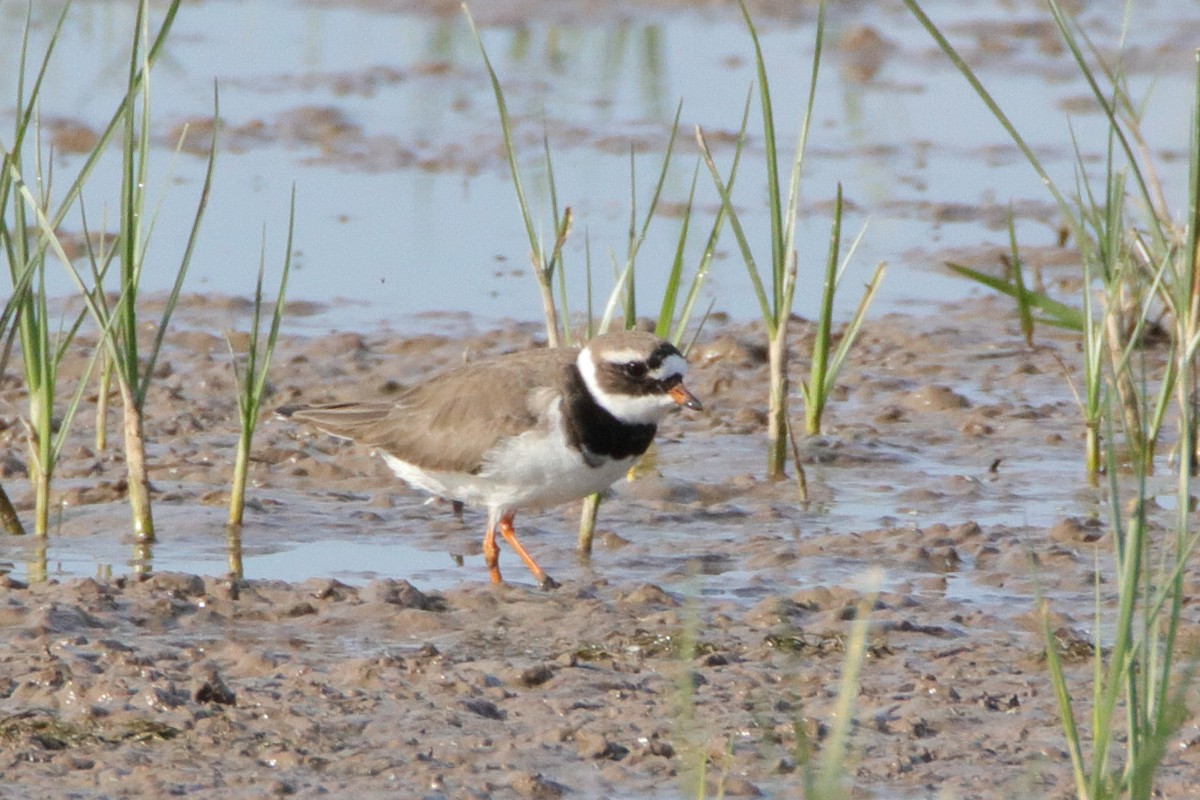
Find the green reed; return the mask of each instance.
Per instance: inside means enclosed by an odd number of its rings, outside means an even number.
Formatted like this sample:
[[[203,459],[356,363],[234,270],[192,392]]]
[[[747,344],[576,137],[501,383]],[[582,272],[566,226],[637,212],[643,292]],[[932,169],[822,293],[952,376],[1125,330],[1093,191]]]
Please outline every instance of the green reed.
[[[149,41],[148,2],[140,0],[129,67],[129,92],[136,100],[127,105],[123,120],[121,206],[119,228],[119,272],[120,300],[112,307],[101,301],[90,306],[99,325],[110,330],[112,369],[123,404],[125,453],[128,481],[128,496],[135,538],[149,542],[155,539],[146,457],[144,426],[146,398],[162,343],[186,276],[211,188],[215,157],[219,114],[214,92],[213,135],[206,173],[186,244],[175,271],[175,278],[149,350],[144,354],[138,340],[139,319],[137,301],[153,219],[145,220],[150,142],[150,94],[148,77],[151,67]],[[170,4],[163,27],[167,28],[179,6],[178,0]]]
[[[16,330],[11,327],[19,311],[27,306],[30,281],[37,272],[37,260],[29,263],[16,274],[12,293],[0,313],[0,339],[4,344],[0,351],[0,375],[4,374],[7,370],[11,347]],[[0,529],[11,535],[24,535],[26,531],[17,512],[4,488],[0,484]],[[0,238],[6,237],[3,215],[0,215]],[[7,252],[8,245],[5,241],[1,243]]]
[[[822,2],[818,15],[807,99],[792,159],[790,176],[785,193],[781,180],[776,127],[767,70],[756,28],[743,1],[740,7],[754,47],[759,103],[762,115],[770,234],[770,289],[769,293],[732,199],[732,185],[745,142],[750,106],[748,96],[728,178],[722,178],[702,130],[697,128],[697,139],[734,234],[758,303],[768,337],[769,387],[768,430],[768,478],[783,478],[789,445],[789,361],[788,332],[797,283],[797,260],[795,243],[801,173],[812,120],[824,38],[825,8]],[[810,434],[819,433],[823,411],[843,360],[858,331],[883,274],[883,264],[877,267],[864,292],[863,298],[836,351],[831,352],[832,301],[845,264],[839,265],[841,217],[840,186],[832,227],[832,242],[824,276],[817,337],[812,356],[813,370],[803,389],[806,402],[806,429]]]
[[[880,262],[865,287],[856,310],[843,330],[836,349],[832,344],[833,304],[838,285],[866,229],[862,229],[845,256],[839,262],[843,200],[841,184],[837,188],[828,254],[822,287],[822,298],[817,320],[817,329],[811,353],[811,366],[807,380],[801,380],[801,390],[805,403],[805,432],[809,435],[821,434],[823,414],[842,366],[865,320],[866,313],[882,281],[886,265]]]
[[[36,224],[47,216],[52,202],[52,176],[42,146],[38,113],[41,88],[68,11],[64,9],[51,33],[42,58],[29,82],[29,53],[32,7],[26,21],[17,77],[17,113],[11,146],[0,140],[0,248],[7,263],[13,291],[6,305],[1,330],[7,332],[13,324],[20,342],[22,368],[27,394],[28,473],[34,493],[34,533],[44,536],[48,533],[51,481],[74,417],[80,405],[86,383],[82,381],[65,405],[59,402],[58,369],[84,317],[79,313],[67,327],[55,323],[44,292],[47,250],[62,250],[53,227]],[[24,531],[6,495],[0,507],[6,530],[19,533]],[[69,190],[62,209],[68,207],[81,185],[78,179]]]
[[[1146,799],[1155,796],[1153,778],[1167,752],[1167,745],[1187,718],[1187,699],[1194,685],[1196,662],[1192,653],[1183,665],[1179,642],[1184,598],[1183,575],[1195,552],[1200,535],[1189,529],[1190,474],[1196,464],[1190,447],[1182,452],[1175,524],[1160,537],[1155,535],[1146,510],[1155,503],[1141,459],[1133,460],[1134,480],[1121,483],[1111,426],[1124,418],[1118,409],[1109,409],[1105,417],[1110,426],[1107,450],[1111,534],[1113,542],[1113,579],[1097,574],[1092,668],[1088,687],[1074,690],[1058,655],[1048,601],[1040,601],[1048,668],[1067,745],[1077,799],[1084,800]],[[1101,582],[1116,584],[1115,609],[1109,607],[1101,597]],[[1181,434],[1195,434],[1194,413],[1181,418]],[[1086,698],[1092,708],[1086,717],[1076,707]],[[1115,621],[1106,624],[1105,614],[1115,611]],[[1106,630],[1112,641],[1102,640]]]
[[[1148,397],[1137,388],[1127,368],[1156,305],[1170,306],[1171,283],[1187,278],[1167,266],[1175,261],[1181,244],[1140,132],[1140,105],[1131,98],[1121,66],[1106,63],[1056,0],[1049,1],[1048,8],[1072,57],[1104,115],[1108,140],[1101,178],[1089,180],[1085,155],[1075,142],[1077,164],[1074,191],[1069,194],[1058,185],[979,78],[915,0],[903,1],[979,96],[1033,168],[1054,199],[1078,249],[1083,267],[1079,311],[1039,293],[1023,290],[1011,281],[992,278],[955,264],[953,270],[1029,304],[1044,322],[1083,331],[1083,390],[1079,394],[1085,434],[1085,469],[1090,481],[1095,481],[1103,465],[1101,440],[1103,386],[1111,379],[1125,420],[1121,430],[1135,441],[1145,434],[1146,442],[1131,441],[1131,450],[1143,453],[1150,467],[1174,373],[1169,371],[1157,397]],[[1102,299],[1097,303],[1091,292],[1099,283]],[[1151,424],[1143,427],[1141,417],[1148,417]]]
[[[1186,712],[1185,699],[1196,673],[1195,655],[1185,658],[1179,639],[1184,599],[1183,577],[1200,540],[1191,523],[1192,482],[1197,469],[1196,359],[1200,336],[1200,65],[1195,76],[1187,206],[1184,223],[1174,223],[1139,128],[1140,105],[1132,100],[1120,63],[1108,64],[1055,0],[1048,7],[1073,60],[1105,115],[1107,142],[1102,177],[1089,181],[1078,143],[1075,188],[1071,198],[1058,188],[977,77],[914,0],[904,1],[1004,126],[1056,200],[1079,250],[1081,265],[1080,310],[1074,311],[1035,292],[1027,300],[1050,320],[1081,331],[1085,384],[1081,401],[1086,432],[1085,459],[1089,480],[1107,469],[1114,565],[1111,577],[1097,573],[1095,640],[1089,695],[1072,688],[1056,649],[1045,601],[1041,602],[1046,638],[1046,653],[1078,799],[1153,797],[1155,775]],[[1169,417],[1175,421],[1176,519],[1159,534],[1146,515],[1155,502],[1146,479],[1157,466],[1156,449]],[[1143,346],[1144,333],[1163,311],[1161,323],[1171,343],[1157,372]],[[1016,297],[1017,282],[980,281]],[[1100,596],[1100,583],[1116,587],[1115,608]],[[1081,715],[1079,705],[1090,704],[1090,719]],[[975,280],[981,276],[958,269]]]
[[[53,47],[49,48],[18,119],[16,146],[4,149],[4,173],[0,180],[0,205],[13,204],[13,219],[4,236],[10,272],[24,267],[32,256],[43,276],[47,251],[61,262],[78,289],[86,311],[95,324],[102,340],[92,363],[102,351],[112,367],[125,408],[125,457],[134,533],[139,540],[150,541],[154,535],[146,470],[143,420],[146,393],[168,323],[182,285],[211,183],[212,161],[211,157],[200,203],[172,291],[149,350],[142,352],[138,342],[137,292],[143,268],[146,242],[153,223],[144,220],[149,143],[149,73],[160,54],[181,2],[173,0],[165,8],[157,33],[151,38],[148,0],[140,0],[137,6],[125,92],[72,183],[56,204],[51,202],[48,178],[39,193],[31,188],[22,169],[24,146],[40,154],[35,125],[38,93]],[[51,440],[48,409],[53,407],[53,381],[46,381],[56,364],[50,348],[41,279],[36,282],[37,291],[27,292],[17,324],[22,331],[23,360],[27,371],[36,370],[38,381],[29,381],[32,441],[39,450],[31,462],[35,470],[44,470],[48,462],[45,449]],[[99,257],[92,247],[80,196],[95,166],[114,138],[120,142],[122,157],[120,221],[113,248],[104,248]],[[86,278],[75,267],[58,238],[58,226],[74,208],[82,216],[91,272]],[[116,261],[121,278],[114,302],[103,287],[109,266]],[[38,479],[37,526],[44,532],[45,512],[40,496],[48,491],[48,483]],[[77,322],[54,345],[61,350],[73,336]],[[22,91],[27,77],[23,66],[18,77]],[[56,42],[68,6],[52,36]],[[35,246],[28,247],[32,229],[38,234]],[[77,398],[67,408],[71,416],[78,405]],[[35,182],[42,175],[34,168]]]
[[[295,190],[293,186],[291,198],[283,263],[269,327],[263,342],[262,335],[263,288],[266,258],[266,235],[264,231],[255,291],[251,324],[243,366],[231,340],[229,342],[237,392],[240,427],[232,481],[227,526],[240,527],[243,521],[249,461],[252,443],[264,397],[267,391],[267,378],[284,312],[287,285],[292,263],[295,211]]]

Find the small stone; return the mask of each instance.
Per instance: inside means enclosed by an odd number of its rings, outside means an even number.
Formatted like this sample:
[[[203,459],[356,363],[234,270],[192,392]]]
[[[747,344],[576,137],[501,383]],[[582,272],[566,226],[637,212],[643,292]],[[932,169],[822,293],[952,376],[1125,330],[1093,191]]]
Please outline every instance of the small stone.
[[[608,760],[619,761],[625,758],[630,752],[628,748],[612,741],[606,736],[598,732],[585,729],[575,731],[574,740],[578,751],[581,757],[599,760]]]
[[[387,603],[401,607],[429,611],[440,611],[445,609],[445,602],[439,597],[423,593],[406,580],[380,579],[369,582],[361,591],[361,598],[367,603]]]
[[[512,789],[522,796],[535,800],[554,800],[563,796],[567,790],[566,786],[548,779],[540,774],[522,774],[513,779],[509,784]]]
[[[536,687],[544,684],[554,677],[554,670],[546,664],[540,664],[523,670],[518,677],[518,681],[522,686],[529,687]]]
[[[1105,532],[1103,524],[1097,519],[1082,519],[1075,517],[1067,517],[1053,524],[1048,532],[1049,537],[1054,541],[1065,544],[1092,543],[1101,538]]]
[[[475,698],[464,700],[462,704],[465,709],[479,716],[489,719],[498,720],[504,720],[507,716],[507,712],[497,706],[491,701]]]
[[[967,408],[971,406],[966,397],[945,386],[939,385],[926,385],[905,396],[902,401],[905,407],[914,411],[944,411]]]
[[[291,606],[284,612],[284,616],[291,618],[295,618],[314,614],[318,613],[316,607],[311,603],[307,601],[302,601]]]
[[[645,584],[624,595],[622,599],[625,603],[633,605],[656,605],[672,607],[677,607],[680,603],[660,587],[653,584]]]

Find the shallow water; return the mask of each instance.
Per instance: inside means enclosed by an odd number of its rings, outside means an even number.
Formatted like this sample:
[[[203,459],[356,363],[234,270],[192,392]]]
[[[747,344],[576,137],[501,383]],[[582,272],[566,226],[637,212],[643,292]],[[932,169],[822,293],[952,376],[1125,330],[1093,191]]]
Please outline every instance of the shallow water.
[[[1045,531],[1061,518],[1105,518],[1104,494],[1085,486],[1075,443],[1029,448],[1038,426],[1020,427],[1020,407],[997,414],[997,433],[973,440],[964,419],[1009,395],[1008,388],[977,389],[969,406],[927,413],[913,403],[911,424],[887,426],[867,422],[890,402],[910,403],[919,390],[876,396],[871,384],[894,385],[894,379],[870,377],[885,369],[868,351],[846,378],[858,391],[830,407],[829,436],[804,440],[801,445],[811,502],[801,504],[794,481],[763,482],[764,442],[761,430],[732,432],[710,429],[760,401],[752,380],[707,399],[708,412],[682,415],[665,424],[651,475],[617,485],[602,511],[592,560],[580,563],[574,552],[576,505],[519,516],[517,528],[522,540],[550,575],[575,583],[614,578],[650,583],[681,593],[751,603],[787,587],[858,586],[873,564],[886,567],[881,589],[913,591],[912,582],[941,576],[938,594],[968,602],[999,602],[1029,595],[1028,585],[1006,588],[986,581],[992,569],[975,563],[972,546],[957,545],[954,564],[935,568],[902,547],[890,553],[888,542],[937,540],[936,530],[971,524],[1039,550]],[[22,579],[123,575],[154,571],[220,575],[236,569],[249,579],[298,581],[327,576],[358,587],[378,578],[407,579],[428,590],[482,582],[487,575],[480,549],[485,516],[469,509],[461,520],[395,481],[366,448],[301,450],[259,474],[252,485],[246,526],[234,544],[227,537],[224,506],[203,499],[221,487],[223,472],[200,484],[186,477],[189,461],[210,462],[224,434],[214,429],[190,441],[164,441],[178,467],[156,473],[158,543],[148,548],[119,537],[128,513],[119,501],[64,508],[61,524],[44,543],[30,537],[6,539],[2,567]],[[1065,409],[1050,426],[1069,430],[1074,423],[1068,388],[1060,377],[1035,374],[1014,385],[1012,393]],[[295,426],[273,420],[259,433],[259,453],[297,447]],[[297,488],[289,466],[302,454],[334,469],[334,477]],[[916,323],[926,332],[939,322],[896,317],[873,332],[877,341],[903,341]],[[957,360],[936,341],[913,346],[926,353],[925,369]],[[508,581],[528,585],[530,576],[506,547],[502,563]],[[1050,354],[1013,352],[1014,364],[1030,358],[1045,366],[1054,363]],[[961,377],[962,384],[978,383],[981,360]],[[210,381],[211,362],[185,368]],[[60,481],[60,489],[96,482],[74,478]],[[292,375],[307,392],[320,391],[302,375]],[[705,367],[699,367],[696,386],[705,386]],[[177,367],[185,356],[173,352]]]
[[[153,84],[158,154],[151,186],[167,188],[154,239],[150,288],[166,289],[187,228],[203,163],[194,155],[168,158],[179,124],[211,115],[213,79],[220,85],[221,115],[229,131],[222,141],[214,192],[188,286],[197,291],[249,295],[265,226],[271,267],[279,264],[290,186],[298,187],[297,268],[290,292],[294,299],[340,302],[317,320],[297,319],[289,324],[365,330],[384,320],[404,330],[425,330],[429,311],[468,311],[484,325],[498,318],[537,319],[541,313],[527,266],[528,248],[501,153],[496,111],[481,60],[461,13],[433,14],[420,5],[209,0],[185,5]],[[878,260],[892,265],[876,308],[921,310],[975,291],[939,267],[947,248],[963,248],[993,266],[990,246],[1006,247],[1005,214],[1013,203],[1023,246],[1050,246],[1058,235],[1049,196],[998,125],[900,3],[883,1],[832,5],[803,189],[798,312],[811,317],[817,307],[816,272],[825,256],[829,208],[838,181],[846,187],[848,235],[871,223],[846,284],[860,286]],[[599,294],[607,292],[610,260],[624,260],[629,200],[629,146],[636,142],[638,203],[646,206],[676,103],[683,102],[678,151],[666,182],[665,201],[683,203],[696,163],[693,126],[715,133],[735,131],[753,74],[750,43],[735,8],[647,8],[600,12],[503,4],[479,9],[484,41],[506,88],[534,212],[544,220],[549,201],[539,179],[543,130],[553,151],[559,203],[573,207],[577,221],[566,251],[573,309],[583,308],[584,256],[590,247]],[[1040,3],[994,3],[928,2],[927,11],[965,52],[1058,183],[1073,187],[1072,131],[1089,158],[1104,152],[1102,117],[1079,101],[1087,96]],[[1182,0],[1141,3],[1128,35],[1133,95],[1151,94],[1144,126],[1149,149],[1161,156],[1166,194],[1179,207],[1187,171],[1182,166],[1193,96],[1192,46],[1200,29],[1200,9]],[[47,77],[42,112],[46,125],[72,120],[96,130],[110,115],[124,67],[120,47],[132,23],[129,3],[76,2]],[[814,9],[798,6],[793,17],[759,19],[783,142],[791,143],[804,96],[814,31]],[[719,310],[745,320],[758,312],[729,236],[705,292]],[[654,308],[680,223],[666,214],[655,221],[640,256],[641,309]],[[757,152],[743,166],[739,204],[753,240],[761,241],[766,229]],[[0,0],[0,70],[15,75],[25,1]],[[1119,38],[1121,2],[1090,3],[1081,18],[1098,45],[1108,50]],[[112,161],[102,167],[86,197],[93,222],[112,206],[117,185]],[[702,174],[691,252],[694,259],[716,198]],[[33,53],[40,52],[60,3],[36,3]],[[80,161],[60,149],[54,166],[60,183]],[[0,119],[11,120],[14,85],[0,86]],[[866,29],[885,42],[872,48]]]
[[[222,143],[216,187],[189,286],[199,292],[245,295],[257,261],[262,226],[276,248],[281,238],[288,187],[299,186],[298,262],[290,297],[330,304],[322,314],[287,319],[290,330],[370,330],[386,319],[392,330],[462,336],[488,329],[498,317],[537,320],[539,311],[503,159],[490,88],[462,16],[324,3],[210,2],[186,5],[154,83],[160,167],[166,167],[169,131],[208,112],[212,77],[221,85],[221,116],[232,130]],[[847,284],[853,288],[877,259],[893,264],[875,312],[898,308],[923,315],[975,291],[935,266],[954,247],[985,254],[1006,241],[1003,208],[1014,202],[1023,243],[1049,245],[1057,233],[1039,182],[987,112],[900,5],[874,2],[830,9],[828,47],[806,169],[801,264],[813,269],[823,255],[829,199],[838,180],[853,204],[846,229],[871,222]],[[747,569],[732,543],[764,526],[801,542],[819,532],[908,530],[961,523],[1040,529],[1066,516],[1104,516],[1098,495],[1082,485],[1075,448],[948,453],[939,443],[868,431],[856,440],[851,424],[827,443],[809,443],[812,505],[801,508],[790,483],[716,503],[631,498],[606,505],[601,523],[631,542],[580,567],[572,553],[574,517],[563,511],[525,517],[527,541],[553,574],[621,573],[683,591],[754,600],[775,580],[799,580],[785,570]],[[745,31],[732,9],[644,10],[637,14],[483,17],[485,42],[506,85],[529,175],[536,176],[543,128],[554,151],[560,199],[579,214],[568,266],[580,270],[585,240],[600,263],[623,251],[629,141],[638,142],[638,194],[644,203],[677,101],[684,100],[679,153],[666,182],[669,201],[683,199],[695,164],[692,126],[733,131],[752,75]],[[363,500],[260,487],[273,506],[245,531],[240,552],[246,577],[296,581],[323,574],[358,585],[380,577],[404,577],[435,589],[482,577],[481,518],[470,513],[462,526],[401,493],[385,507],[364,511]],[[1074,166],[1064,108],[1084,94],[1039,5],[933,2],[927,9],[965,49],[1053,175],[1067,182]],[[160,503],[163,540],[149,555],[112,535],[121,515],[112,505],[73,510],[42,552],[35,541],[8,542],[2,559],[20,577],[64,577],[157,570],[221,574],[231,565],[222,509]],[[42,120],[53,128],[65,117],[97,128],[107,115],[122,67],[117,43],[130,23],[128,5],[95,1],[73,7],[47,81]],[[1163,1],[1142,7],[1130,35],[1132,83],[1154,89],[1144,128],[1151,148],[1170,164],[1185,142],[1192,89],[1191,52],[1181,45],[1200,25],[1195,4]],[[664,473],[684,490],[762,473],[761,436],[690,435],[684,458],[664,447]],[[776,114],[790,142],[813,36],[813,15],[804,9],[793,19],[763,18],[762,37],[776,92]],[[177,159],[154,239],[167,264],[184,233],[202,159],[184,153]],[[706,294],[736,320],[756,313],[740,265],[727,256],[716,266]],[[643,310],[655,300],[656,266],[668,263],[678,219],[659,218],[641,254]],[[862,559],[806,554],[805,585],[844,583],[862,572]],[[24,3],[0,0],[0,68],[13,71]],[[995,599],[1009,596],[973,580],[969,564],[947,576],[948,595]],[[1004,401],[1011,387],[980,388],[974,376],[944,379],[974,405]],[[838,40],[865,25],[889,40],[876,63]],[[1083,21],[1102,46],[1117,36],[1109,3],[1089,6]],[[1073,129],[1088,154],[1103,148],[1099,115],[1075,113]],[[202,298],[180,322],[197,330],[230,326],[229,307],[206,317]],[[739,201],[758,241],[767,221],[753,191]],[[43,40],[58,4],[36,4],[35,42]],[[1168,197],[1177,198],[1187,170],[1163,170]],[[839,411],[845,421],[870,418],[875,407],[866,401]],[[797,311],[812,315],[816,293],[800,292]],[[59,153],[54,169],[69,174],[79,157]],[[887,579],[902,584],[921,572],[901,567]],[[747,158],[742,187],[762,184]],[[150,289],[165,288],[167,270],[149,276]],[[714,202],[702,179],[703,221]],[[107,198],[88,195],[93,221]],[[520,565],[507,565],[509,579],[526,580]],[[546,195],[531,187],[534,206],[545,207]],[[107,162],[94,185],[114,178]],[[1053,399],[1071,402],[1060,381]]]

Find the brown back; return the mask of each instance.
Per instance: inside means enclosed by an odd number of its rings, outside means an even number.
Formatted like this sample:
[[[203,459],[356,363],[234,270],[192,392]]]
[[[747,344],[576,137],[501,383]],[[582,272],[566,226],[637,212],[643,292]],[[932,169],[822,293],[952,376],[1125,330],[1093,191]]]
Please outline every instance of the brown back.
[[[540,415],[558,395],[545,389],[560,389],[579,352],[573,348],[529,350],[462,366],[441,374],[403,393],[393,402],[344,403],[295,409],[290,416],[332,434],[374,447],[424,469],[469,472],[479,469],[485,454],[502,438],[517,435],[535,426]]]

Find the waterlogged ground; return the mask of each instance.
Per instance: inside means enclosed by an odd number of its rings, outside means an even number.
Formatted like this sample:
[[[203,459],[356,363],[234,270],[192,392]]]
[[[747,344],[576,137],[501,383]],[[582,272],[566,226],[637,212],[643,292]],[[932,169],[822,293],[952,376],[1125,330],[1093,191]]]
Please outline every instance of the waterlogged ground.
[[[296,262],[291,297],[335,302],[322,317],[330,327],[361,330],[378,325],[424,333],[426,311],[461,311],[483,320],[538,319],[541,305],[529,286],[528,241],[517,212],[490,82],[458,0],[191,0],[184,4],[152,83],[152,150],[148,183],[156,214],[147,284],[166,291],[191,225],[210,140],[214,80],[219,87],[221,124],[212,194],[188,282],[195,291],[250,294],[265,227],[270,269],[277,270],[293,184],[296,189]],[[543,136],[552,152],[559,206],[571,206],[576,224],[564,250],[572,308],[583,309],[585,258],[590,252],[598,295],[610,288],[610,258],[624,260],[629,224],[630,160],[635,161],[638,213],[647,210],[677,109],[680,132],[664,184],[662,206],[641,247],[637,280],[644,309],[658,303],[697,163],[694,127],[703,127],[725,171],[755,72],[752,45],[737,6],[730,3],[493,2],[470,3],[506,94],[530,206],[542,230],[550,230],[550,201],[544,179]],[[827,251],[830,210],[839,184],[844,188],[847,239],[870,223],[847,278],[864,283],[879,260],[892,266],[875,305],[895,311],[965,295],[963,284],[938,267],[950,248],[960,260],[1007,242],[1010,212],[1025,249],[1057,242],[1059,218],[1044,186],[1001,127],[900,0],[830,3],[800,206],[800,274],[812,283]],[[1104,164],[1107,125],[1041,0],[928,0],[923,5],[974,68],[1065,194],[1075,189],[1077,141],[1089,170]],[[1098,0],[1073,8],[1097,48],[1111,58],[1124,43],[1123,71],[1143,119],[1142,132],[1175,218],[1183,216],[1200,10],[1191,0],[1144,0],[1126,27],[1123,0]],[[120,99],[134,5],[123,0],[77,0],[68,16],[42,86],[43,161],[54,166],[54,185],[65,190]],[[807,96],[816,22],[815,2],[751,2],[771,80],[782,158],[788,158]],[[735,198],[761,261],[768,233],[760,113],[753,107]],[[731,238],[726,237],[701,297],[740,320],[759,312]],[[91,228],[116,217],[120,180],[117,158],[102,159],[84,194]],[[27,1],[0,0],[0,74],[18,75]],[[686,264],[695,265],[719,200],[706,174],[700,174]],[[32,4],[31,60],[41,56],[63,4],[45,0]],[[0,130],[13,130],[17,81],[0,80]],[[820,302],[816,291],[798,293],[797,310],[813,317]],[[74,291],[62,270],[46,276],[57,294]],[[83,222],[71,215],[63,227],[77,234]],[[838,309],[848,315],[857,300],[848,294]]]
[[[250,506],[241,539],[230,541],[222,524],[237,425],[226,331],[247,329],[246,293],[258,264],[260,222],[279,240],[291,182],[299,184],[299,245],[285,334],[272,377],[271,405],[385,394],[465,359],[538,345],[537,312],[486,78],[456,3],[208,2],[187,3],[156,83],[156,161],[192,126],[155,229],[163,264],[186,234],[214,75],[221,85],[223,123],[218,176],[188,295],[151,388],[149,430],[160,542],[140,548],[128,541],[121,458],[91,440],[92,395],[63,454],[52,537],[0,540],[0,796],[11,797],[281,796],[591,798],[694,796],[702,779],[710,796],[799,796],[806,751],[826,748],[848,632],[864,595],[878,588],[845,779],[859,798],[1070,797],[1070,771],[1044,662],[1039,593],[1085,720],[1096,585],[1111,608],[1109,497],[1082,480],[1076,341],[1043,330],[1027,349],[1004,302],[974,298],[939,266],[947,257],[998,271],[1011,206],[1026,257],[1052,289],[1072,296],[1075,252],[1057,245],[1059,223],[1037,179],[907,13],[893,1],[834,5],[803,209],[802,265],[820,263],[834,183],[845,183],[851,227],[872,219],[844,304],[879,258],[892,263],[880,302],[838,384],[823,437],[798,441],[811,499],[801,504],[795,482],[764,481],[765,344],[740,264],[723,252],[706,291],[718,311],[693,349],[691,386],[707,406],[666,423],[652,463],[604,502],[593,558],[574,556],[575,506],[519,517],[522,540],[563,588],[540,592],[511,553],[501,555],[509,586],[488,586],[481,551],[482,516],[430,504],[398,483],[371,453],[265,417],[256,442]],[[624,249],[631,141],[643,190],[656,174],[668,124],[682,98],[685,140],[696,123],[727,149],[752,73],[744,30],[734,8],[666,3],[653,8],[510,3],[475,7],[535,174],[544,130],[549,130],[561,192],[579,216],[568,250],[578,277],[587,230],[598,259]],[[976,65],[1055,177],[1074,185],[1068,116],[1086,153],[1103,154],[1102,124],[1039,2],[927,4]],[[62,181],[110,111],[128,5],[79,1],[63,33],[68,59],[48,72],[44,116]],[[1134,88],[1154,87],[1146,131],[1172,206],[1179,207],[1198,22],[1192,3],[1140,3],[1127,61]],[[803,94],[815,11],[805,4],[755,4],[779,97]],[[13,367],[0,378],[0,478],[28,519],[21,380]],[[1189,797],[1198,783],[1199,720],[1190,713],[1170,743],[1157,789],[1163,798]],[[685,146],[667,181],[668,206],[646,243],[641,264],[668,264],[696,153]],[[0,60],[13,72],[26,5],[0,0]],[[1105,50],[1121,35],[1116,2],[1080,9],[1089,32]],[[1154,516],[1172,514],[1172,480],[1153,478]],[[798,320],[792,344],[801,376],[812,328]],[[34,4],[37,36],[54,23],[56,4]],[[750,191],[742,201],[751,232],[766,225]],[[83,370],[85,346],[63,365],[66,386]],[[638,278],[650,304],[657,299],[652,268]],[[1198,611],[1183,607],[1189,649]],[[797,299],[805,316],[816,306],[814,290]],[[762,184],[748,165],[739,184]]]
[[[1078,357],[1070,339],[1042,338],[1034,350],[1022,345],[1005,303],[979,301],[944,307],[937,317],[886,316],[870,322],[829,412],[827,437],[799,442],[812,500],[798,504],[796,484],[762,480],[766,372],[760,329],[718,319],[692,352],[691,385],[707,409],[671,418],[660,435],[656,462],[604,502],[595,554],[586,565],[574,557],[575,506],[520,518],[523,541],[563,587],[541,592],[510,552],[501,554],[509,585],[490,587],[480,553],[482,517],[469,509],[462,521],[397,483],[370,452],[280,422],[264,421],[256,446],[251,507],[239,547],[245,578],[229,576],[230,551],[222,526],[235,425],[230,366],[220,337],[195,331],[172,336],[149,403],[160,543],[143,551],[119,539],[126,522],[119,459],[77,438],[62,467],[63,515],[46,548],[29,539],[2,542],[9,570],[0,604],[7,645],[0,657],[0,776],[6,797],[262,796],[551,797],[675,797],[704,775],[711,796],[798,796],[805,744],[820,753],[830,725],[847,634],[866,590],[878,585],[846,779],[861,797],[1065,797],[1071,777],[1044,662],[1036,593],[1049,598],[1052,628],[1085,712],[1096,573],[1105,603],[1113,599],[1104,493],[1088,489],[1079,472],[1080,424],[1066,379]],[[387,393],[455,362],[536,344],[536,325],[512,325],[459,337],[340,334],[289,338],[279,347],[273,403]],[[1197,781],[1198,719],[1190,714],[1169,748],[1160,781],[1162,797],[1186,797]],[[20,432],[5,430],[5,485],[19,492]],[[801,373],[812,327],[798,321],[793,345]],[[18,402],[19,383],[9,375],[2,386],[6,409]],[[1200,621],[1189,603],[1184,631]]]

